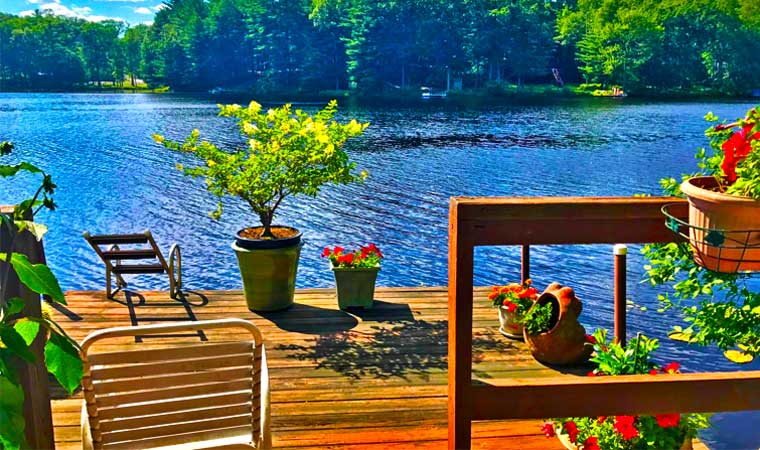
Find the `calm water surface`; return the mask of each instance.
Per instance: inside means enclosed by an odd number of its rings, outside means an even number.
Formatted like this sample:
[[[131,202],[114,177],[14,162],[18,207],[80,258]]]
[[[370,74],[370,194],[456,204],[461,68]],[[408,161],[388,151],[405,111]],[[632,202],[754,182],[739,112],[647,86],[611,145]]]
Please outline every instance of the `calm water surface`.
[[[349,147],[352,158],[372,175],[364,185],[325,188],[317,199],[292,199],[281,208],[278,222],[302,229],[305,241],[298,276],[298,287],[332,287],[332,274],[318,254],[325,245],[354,245],[374,241],[387,255],[378,283],[387,286],[445,285],[447,281],[447,217],[449,197],[461,195],[540,196],[658,194],[658,179],[691,170],[695,150],[705,144],[703,115],[710,110],[722,117],[738,118],[752,105],[737,103],[649,103],[600,100],[535,106],[459,108],[433,104],[409,108],[344,108],[343,115],[372,123],[364,136]],[[193,160],[158,147],[149,137],[155,132],[178,140],[197,127],[203,137],[216,143],[240,144],[234,123],[216,116],[217,108],[211,99],[164,95],[0,94],[0,139],[17,143],[14,159],[30,160],[52,173],[59,188],[56,197],[60,209],[39,219],[52,229],[45,241],[49,261],[65,289],[103,289],[103,267],[80,233],[125,233],[150,228],[163,248],[176,241],[182,244],[187,288],[195,289],[240,289],[241,283],[230,243],[234,232],[258,220],[239,201],[226,200],[224,218],[218,223],[206,214],[215,207],[215,199],[204,190],[202,182],[183,177],[174,167],[177,162],[190,164]],[[612,327],[612,246],[538,247],[532,253],[533,280],[541,287],[554,280],[573,286],[586,304],[582,320],[587,327]],[[634,247],[629,258],[629,295],[648,310],[633,309],[629,314],[629,329],[662,338],[677,318],[656,313],[656,291],[638,282],[643,261]],[[760,413],[741,413],[715,415],[715,427],[702,437],[715,449],[757,449],[760,445]],[[519,252],[510,248],[491,248],[476,253],[476,284],[515,282],[519,276]],[[681,361],[686,371],[739,370],[716,350],[697,348],[663,339],[662,362]],[[33,186],[33,179],[17,185],[0,182],[0,203],[14,203]],[[142,276],[133,285],[137,288],[168,288],[165,279]],[[758,370],[760,364],[754,363],[740,370]]]

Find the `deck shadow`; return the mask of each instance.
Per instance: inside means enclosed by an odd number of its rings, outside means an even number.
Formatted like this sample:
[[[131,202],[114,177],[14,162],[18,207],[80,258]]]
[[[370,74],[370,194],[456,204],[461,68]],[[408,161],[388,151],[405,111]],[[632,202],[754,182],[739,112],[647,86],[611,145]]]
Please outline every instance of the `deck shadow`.
[[[285,331],[306,334],[324,335],[334,333],[345,332],[355,327],[359,322],[355,316],[339,310],[317,307],[301,303],[295,303],[289,308],[281,311],[263,312],[257,312],[255,313],[275,324],[280,329]]]
[[[378,300],[374,300],[373,308],[367,309],[359,307],[355,308],[348,308],[346,311],[360,318],[364,321],[383,322],[403,322],[414,321],[414,316],[411,309],[407,303],[394,303]]]
[[[286,358],[315,362],[318,368],[328,369],[352,379],[359,379],[366,377],[385,379],[396,377],[407,380],[414,376],[427,380],[433,372],[443,373],[448,369],[447,351],[448,321],[409,320],[388,325],[381,324],[370,327],[369,331],[350,330],[316,337],[312,345],[282,344],[275,346],[274,349],[287,352]],[[517,345],[495,335],[477,333],[473,338],[473,361],[478,362],[486,350],[495,350],[507,352],[519,351]]]

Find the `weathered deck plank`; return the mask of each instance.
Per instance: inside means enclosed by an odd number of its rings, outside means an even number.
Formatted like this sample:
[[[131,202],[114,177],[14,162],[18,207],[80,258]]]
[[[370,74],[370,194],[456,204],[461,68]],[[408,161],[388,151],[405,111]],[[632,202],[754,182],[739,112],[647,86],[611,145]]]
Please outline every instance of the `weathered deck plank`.
[[[272,420],[274,443],[278,448],[318,449],[438,449],[446,447],[447,321],[447,293],[445,288],[384,288],[377,291],[375,309],[348,314],[337,310],[333,290],[307,289],[297,291],[295,307],[285,312],[257,314],[247,310],[241,291],[204,291],[190,294],[188,301],[198,305],[191,308],[198,320],[232,317],[246,318],[259,326],[265,338],[272,390]],[[534,361],[522,343],[499,336],[495,311],[484,300],[475,305],[473,319],[474,346],[473,369],[478,378],[513,378],[553,376],[558,373]],[[67,292],[68,307],[54,311],[54,316],[74,338],[80,341],[92,331],[108,327],[130,325],[130,306],[106,299],[104,292]],[[540,422],[534,420],[477,422],[473,428],[473,449],[562,449],[557,440],[548,440],[540,434]],[[59,449],[79,449],[79,416],[81,395],[53,401],[56,443]],[[169,299],[167,292],[141,292],[130,296],[135,314],[143,325],[152,322],[148,318],[185,317],[185,308]],[[151,339],[140,343],[128,340],[107,347],[108,352],[132,347],[151,348]],[[198,342],[198,336],[172,339],[177,345]],[[225,340],[225,333],[207,333],[210,342]],[[487,291],[478,291],[478,298],[486,299]]]

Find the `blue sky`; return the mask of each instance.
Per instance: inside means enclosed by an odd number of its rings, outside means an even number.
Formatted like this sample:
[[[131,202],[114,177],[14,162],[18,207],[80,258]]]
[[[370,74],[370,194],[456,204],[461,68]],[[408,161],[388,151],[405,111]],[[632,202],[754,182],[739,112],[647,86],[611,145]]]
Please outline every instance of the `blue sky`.
[[[151,23],[155,14],[162,6],[162,0],[0,0],[0,12],[25,15],[33,13],[34,9],[47,10],[52,10],[55,14],[72,17],[78,17],[86,20],[95,21],[110,19],[122,20],[132,25],[143,23]]]

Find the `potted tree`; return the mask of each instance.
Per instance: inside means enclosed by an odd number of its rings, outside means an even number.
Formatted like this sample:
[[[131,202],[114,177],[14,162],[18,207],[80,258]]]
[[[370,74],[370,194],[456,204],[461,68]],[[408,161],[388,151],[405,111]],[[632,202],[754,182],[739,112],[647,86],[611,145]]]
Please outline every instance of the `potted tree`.
[[[373,242],[368,245],[363,246],[358,250],[346,252],[343,247],[337,246],[332,249],[327,247],[323,250],[322,257],[328,258],[335,279],[337,298],[340,309],[355,307],[372,308],[374,301],[374,292],[377,275],[380,270],[380,262],[383,256],[380,250]]]
[[[355,120],[342,124],[334,120],[338,103],[334,99],[325,108],[311,116],[301,110],[292,111],[291,104],[264,111],[259,103],[251,102],[247,108],[236,105],[220,105],[220,116],[236,118],[247,145],[239,149],[224,149],[201,139],[197,129],[183,142],[167,140],[161,135],[154,135],[154,140],[169,149],[195,155],[203,163],[194,167],[177,166],[188,176],[205,178],[208,190],[217,197],[236,196],[246,202],[260,221],[260,226],[249,226],[238,231],[232,246],[237,255],[247,303],[250,310],[269,311],[287,308],[292,304],[301,245],[301,232],[294,228],[273,224],[277,209],[287,197],[301,195],[316,197],[322,186],[328,183],[346,184],[366,178],[366,172],[356,173],[354,164],[342,148],[348,139],[361,135],[368,125]],[[211,215],[218,220],[222,213],[221,198],[216,209]]]

